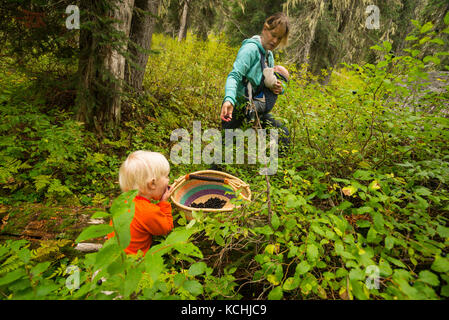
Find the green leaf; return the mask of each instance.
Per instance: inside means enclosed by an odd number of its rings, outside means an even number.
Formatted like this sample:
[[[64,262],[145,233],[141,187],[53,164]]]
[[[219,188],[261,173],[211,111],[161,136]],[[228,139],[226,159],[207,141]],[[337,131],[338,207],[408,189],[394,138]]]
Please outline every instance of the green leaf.
[[[407,36],[405,39],[405,41],[411,41],[418,40],[419,38],[415,36],[409,35],[411,36]]]
[[[384,226],[385,222],[382,216],[379,212],[372,212],[371,214],[373,219],[373,223],[376,230],[377,231],[381,233],[384,231]]]
[[[424,196],[428,196],[432,194],[430,190],[428,188],[424,187],[420,187],[416,189],[415,188],[414,192],[419,195]]]
[[[120,248],[116,242],[113,242],[106,246],[106,245],[101,248],[97,253],[96,255],[95,266],[97,269],[103,268],[112,262],[122,253],[122,249]]]
[[[362,270],[358,268],[353,268],[355,269],[351,269],[349,273],[349,279],[352,280],[364,280],[365,278],[365,274]]]
[[[182,244],[178,244],[173,247],[179,252],[183,254],[203,259],[203,255],[199,248],[192,243],[190,242],[188,243]]]
[[[110,213],[99,211],[95,212],[91,217],[91,219],[108,218],[112,215],[108,214]]]
[[[433,28],[433,23],[431,22],[427,22],[426,24],[421,27],[420,31],[421,35],[423,33],[425,33],[429,31]]]
[[[93,225],[88,227],[82,231],[75,241],[77,243],[87,240],[100,237],[103,237],[115,230],[109,225],[102,224],[100,225]]]
[[[395,240],[394,242],[394,237],[390,236],[386,236],[385,239],[385,248],[389,250],[391,250],[394,246]]]
[[[441,225],[438,225],[438,226],[436,230],[439,235],[443,238],[449,238],[449,228],[445,227]]]
[[[274,288],[273,288],[268,295],[268,300],[278,300],[282,299],[283,295],[282,287],[278,286]]]
[[[386,277],[390,276],[393,272],[392,268],[391,268],[389,263],[387,261],[382,258],[381,258],[379,262],[379,266],[380,276],[385,277]]]
[[[297,265],[295,275],[302,275],[308,272],[311,268],[308,262],[304,260],[302,262]]]
[[[444,273],[448,272],[449,270],[449,259],[441,257],[442,256],[436,256],[434,261],[431,266],[431,269],[437,272]]]
[[[424,270],[419,273],[419,280],[420,280],[432,286],[438,286],[440,282],[437,275],[427,270]]]
[[[188,280],[183,283],[183,287],[190,293],[195,296],[197,296],[203,293],[203,288],[200,282],[199,282],[195,280]]]
[[[271,219],[271,224],[274,230],[277,230],[280,224],[280,220],[276,213],[273,212]]]
[[[24,269],[17,269],[13,271],[8,273],[7,274],[7,275],[1,278],[0,279],[0,286],[11,283],[21,278],[22,277],[26,276]]]
[[[271,227],[267,225],[263,226],[265,227],[258,227],[254,228],[254,231],[258,233],[260,233],[266,235],[270,235],[274,233]]]
[[[449,25],[449,12],[447,12],[444,18],[444,23],[447,25]]]
[[[30,272],[33,276],[34,277],[39,275],[48,269],[48,268],[51,264],[51,262],[47,262],[40,263],[33,267]]]
[[[375,46],[371,46],[370,49],[375,50],[382,51],[385,49],[383,48],[382,47],[378,45],[373,45]]]
[[[307,256],[309,260],[314,261],[318,259],[318,249],[316,245],[312,243],[312,244],[307,245]]]
[[[384,41],[383,44],[384,47],[386,52],[389,52],[392,48],[392,44],[388,41]]]
[[[132,220],[134,216],[134,208],[135,208],[133,200],[139,191],[136,190],[132,190],[122,194],[114,200],[110,210],[111,212],[114,228],[116,232],[116,237],[118,238],[120,246],[123,249],[127,248],[129,244],[131,239],[130,232],[130,225]]]
[[[206,263],[202,262],[198,262],[190,266],[189,271],[188,269],[188,274],[192,276],[196,276],[201,274],[204,273],[207,267]]]
[[[159,276],[165,268],[163,259],[160,255],[156,254],[149,254],[148,251],[145,257],[145,266],[146,272],[148,272],[151,278],[154,282],[157,281]]]
[[[296,289],[299,285],[300,283],[299,278],[295,277],[290,277],[286,279],[282,287],[283,290],[288,291]]]
[[[170,245],[182,243],[187,243],[188,240],[192,233],[192,230],[183,228],[179,229],[176,229],[170,233],[167,237],[165,241],[165,245]]]
[[[368,232],[367,237],[367,242],[370,243],[375,243],[376,241],[377,232],[376,231],[373,227],[371,227]]]
[[[134,268],[132,268],[127,270],[127,273],[125,278],[124,287],[124,295],[125,297],[129,297],[136,289],[139,282],[142,276],[142,270]]]

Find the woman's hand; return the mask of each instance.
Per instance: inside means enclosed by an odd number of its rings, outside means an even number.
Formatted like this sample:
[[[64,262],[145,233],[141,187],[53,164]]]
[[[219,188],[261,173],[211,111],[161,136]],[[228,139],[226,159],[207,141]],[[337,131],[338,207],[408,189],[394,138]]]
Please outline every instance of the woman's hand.
[[[225,101],[222,106],[220,117],[223,121],[227,122],[231,121],[232,118],[233,106],[229,101]]]
[[[274,85],[272,89],[271,89],[274,94],[278,95],[282,93],[282,84],[280,80],[277,80],[276,84]]]

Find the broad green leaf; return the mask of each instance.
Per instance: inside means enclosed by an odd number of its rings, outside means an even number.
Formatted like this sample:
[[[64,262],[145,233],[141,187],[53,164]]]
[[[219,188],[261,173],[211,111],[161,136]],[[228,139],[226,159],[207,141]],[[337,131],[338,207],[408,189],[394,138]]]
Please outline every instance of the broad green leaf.
[[[260,233],[266,235],[270,235],[274,233],[271,227],[267,225],[263,226],[265,227],[258,227],[254,228],[254,231],[258,233]]]
[[[352,289],[352,293],[357,299],[362,300],[366,300],[369,298],[365,291],[366,289],[366,287],[365,283],[359,280],[351,279],[350,282]]]
[[[395,241],[394,242],[394,237],[390,236],[386,236],[385,239],[385,248],[389,250],[391,250],[393,248]]]
[[[361,280],[361,281],[365,279],[365,274],[362,270],[358,268],[353,268],[355,269],[351,269],[349,273],[349,279],[352,280]]]
[[[15,270],[10,272],[5,275],[4,277],[0,278],[0,286],[11,283],[21,278],[22,277],[26,276],[25,270],[23,269],[17,269]]]
[[[188,240],[192,233],[192,230],[183,228],[177,228],[168,235],[165,241],[164,240],[165,245],[172,245],[182,243],[187,243]]]
[[[48,268],[51,264],[51,262],[50,262],[46,261],[48,262],[43,262],[38,264],[31,269],[31,273],[33,277],[37,276],[47,270]]]
[[[392,48],[392,44],[388,41],[384,41],[383,44],[384,47],[386,52],[389,52]]]
[[[274,288],[273,288],[268,295],[268,300],[278,300],[282,299],[283,295],[282,287],[278,286]]]
[[[308,272],[310,269],[311,268],[308,262],[304,260],[302,262],[297,265],[295,275],[302,275]]]
[[[116,232],[115,236],[117,237],[121,248],[126,249],[129,244],[131,239],[130,232],[130,225],[132,220],[134,216],[134,208],[135,208],[133,200],[139,191],[133,190],[122,194],[114,200],[110,210],[111,212],[114,228]]]
[[[441,225],[437,225],[439,226],[436,228],[437,233],[443,238],[449,238],[449,228],[445,227]]]
[[[165,268],[163,258],[159,255],[155,254],[155,255],[148,253],[145,256],[145,268],[148,273],[153,281],[157,281],[159,276],[164,269]]]
[[[207,267],[206,263],[202,262],[198,262],[190,266],[190,267],[188,270],[188,274],[192,276],[196,276],[201,274],[204,273]]]
[[[376,230],[372,227],[371,227],[368,232],[367,237],[367,241],[368,243],[372,243],[376,242],[376,238],[377,234]]]
[[[318,249],[316,245],[312,243],[307,245],[307,256],[309,260],[314,261],[318,259]]]
[[[203,255],[200,249],[192,243],[190,242],[184,244],[183,243],[177,244],[174,247],[177,251],[186,255],[187,255],[203,259]]]
[[[444,23],[447,25],[449,25],[449,12],[447,12],[444,18]]]
[[[432,286],[438,286],[440,282],[437,275],[427,270],[424,270],[419,273],[419,280],[420,280]]]
[[[139,282],[142,277],[142,271],[141,269],[133,268],[129,268],[131,269],[127,269],[127,273],[125,277],[124,284],[124,295],[125,297],[129,297],[136,289]]]
[[[436,256],[434,261],[431,266],[431,269],[437,272],[444,273],[448,272],[449,270],[449,260],[448,258],[444,258],[440,256]]]
[[[199,282],[195,280],[188,280],[183,283],[184,290],[185,289],[194,296],[197,296],[203,293],[203,288],[200,282]]]
[[[115,242],[103,247],[96,253],[95,267],[99,269],[102,268],[112,262],[120,255],[122,250],[118,245],[116,242]]]
[[[429,31],[433,28],[433,24],[432,22],[428,22],[422,26],[420,30],[421,35],[422,34],[425,33]]]
[[[390,276],[393,272],[392,267],[391,269],[389,262],[382,258],[379,261],[379,266],[380,276],[385,277],[386,277]]]
[[[373,223],[376,230],[377,231],[381,233],[384,231],[384,226],[385,222],[382,216],[379,212],[372,212],[371,214],[373,219]]]
[[[282,287],[283,290],[287,291],[296,289],[299,286],[300,282],[299,278],[297,277],[290,277],[286,279]]]
[[[91,217],[91,219],[108,218],[112,215],[108,214],[110,213],[99,211],[95,212]]]
[[[105,236],[113,231],[114,231],[113,227],[109,225],[102,224],[100,225],[92,225],[83,230],[80,235],[79,235],[75,241],[77,243],[87,240],[100,237],[104,237]]]

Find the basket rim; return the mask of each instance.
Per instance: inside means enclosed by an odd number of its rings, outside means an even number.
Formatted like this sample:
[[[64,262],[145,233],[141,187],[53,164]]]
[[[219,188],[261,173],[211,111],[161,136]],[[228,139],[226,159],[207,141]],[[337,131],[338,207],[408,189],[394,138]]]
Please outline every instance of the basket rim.
[[[183,175],[174,181],[172,185],[173,190],[170,198],[176,206],[184,210],[191,212],[195,211],[200,212],[198,211],[207,212],[225,212],[240,208],[242,205],[235,206],[231,208],[221,208],[217,209],[211,208],[196,208],[188,207],[180,203],[174,199],[174,192],[185,180],[186,175]],[[204,174],[211,173],[223,176],[243,183],[248,192],[248,198],[251,202],[251,195],[252,197],[251,191],[248,184],[239,178],[227,173],[219,171],[213,170],[202,170],[194,172],[188,174]]]

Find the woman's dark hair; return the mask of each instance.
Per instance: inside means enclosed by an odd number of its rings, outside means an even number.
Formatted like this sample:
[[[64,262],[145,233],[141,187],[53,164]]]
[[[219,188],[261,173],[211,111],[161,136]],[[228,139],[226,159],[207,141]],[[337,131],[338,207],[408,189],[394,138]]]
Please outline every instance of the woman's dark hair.
[[[283,12],[279,12],[275,14],[274,14],[266,19],[264,23],[264,28],[268,30],[272,30],[279,26],[280,25],[285,27],[285,32],[280,42],[280,47],[285,47],[287,44],[289,32],[289,25],[288,18]]]

